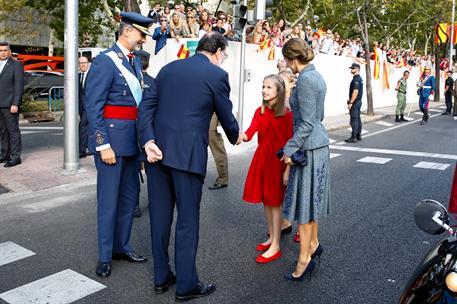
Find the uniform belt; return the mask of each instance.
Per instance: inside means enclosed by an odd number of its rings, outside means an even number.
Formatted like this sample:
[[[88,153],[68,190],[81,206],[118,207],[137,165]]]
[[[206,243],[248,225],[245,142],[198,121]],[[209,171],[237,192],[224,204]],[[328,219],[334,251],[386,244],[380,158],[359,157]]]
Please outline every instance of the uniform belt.
[[[406,94],[408,92],[404,91],[398,90],[399,93]]]
[[[123,106],[105,105],[104,108],[104,118],[111,119],[133,120],[137,120],[137,111],[138,111],[137,107],[133,106]]]
[[[430,89],[433,87],[431,86],[424,86],[422,88],[426,89]]]

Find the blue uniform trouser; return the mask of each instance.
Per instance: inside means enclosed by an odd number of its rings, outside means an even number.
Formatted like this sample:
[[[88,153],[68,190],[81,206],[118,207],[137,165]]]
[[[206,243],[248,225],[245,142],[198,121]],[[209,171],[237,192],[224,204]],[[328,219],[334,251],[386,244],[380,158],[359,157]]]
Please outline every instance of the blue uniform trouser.
[[[353,105],[350,110],[350,123],[352,130],[352,132],[351,137],[354,138],[358,136],[361,136],[362,127],[362,123],[360,115],[361,106],[362,102],[358,101],[353,104]]]
[[[154,260],[154,284],[164,284],[171,274],[168,249],[175,204],[177,208],[177,220],[175,232],[175,262],[177,282],[176,293],[182,294],[198,286],[198,277],[196,269],[196,253],[198,249],[200,205],[204,178],[200,175],[179,170],[158,163],[152,164],[146,163],[146,171],[148,182],[149,208],[152,248],[152,252]]]
[[[138,166],[138,161],[137,156],[117,156],[115,165],[108,165],[102,162],[100,155],[96,153],[95,158],[95,162],[97,170],[97,220],[98,238],[99,260],[104,263],[112,260],[112,253],[127,253],[133,250],[129,243],[133,219],[133,212],[137,202],[137,197],[139,189]]]
[[[419,107],[422,112],[424,112],[424,110],[428,110],[429,100],[429,96],[421,95],[419,97]]]

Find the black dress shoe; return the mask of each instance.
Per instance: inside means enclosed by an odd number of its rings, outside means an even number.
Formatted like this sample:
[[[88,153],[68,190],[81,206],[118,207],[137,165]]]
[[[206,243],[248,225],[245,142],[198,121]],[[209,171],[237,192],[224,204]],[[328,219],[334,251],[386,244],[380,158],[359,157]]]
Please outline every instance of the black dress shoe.
[[[12,159],[5,163],[4,167],[11,167],[21,164],[21,159],[19,158],[15,159]]]
[[[79,158],[86,158],[87,154],[85,153],[79,153]]]
[[[224,188],[228,186],[227,184],[223,184],[225,185],[221,184],[215,183],[213,185],[209,186],[209,190],[212,190]]]
[[[358,140],[356,141],[362,141],[362,139],[361,135],[357,135],[356,139]]]
[[[346,143],[356,143],[357,141],[358,140],[354,137],[352,137],[350,138],[345,140]]]
[[[155,284],[154,289],[155,293],[157,294],[161,294],[165,293],[168,289],[170,287],[176,283],[176,276],[173,274],[171,274],[167,281],[160,285]]]
[[[113,253],[112,255],[112,259],[117,260],[125,260],[134,263],[145,263],[147,260],[147,258],[143,256],[137,255],[134,251],[127,253]]]
[[[176,301],[181,302],[187,301],[192,299],[204,297],[209,295],[215,291],[216,289],[216,285],[214,284],[207,284],[207,285],[200,282],[199,282],[198,286],[188,292],[183,294],[178,294],[178,292],[175,296]]]
[[[98,262],[98,264],[96,270],[96,275],[101,278],[106,278],[110,276],[111,272],[111,262]]]
[[[4,157],[0,158],[0,163],[5,163],[11,160],[8,158],[2,158]]]

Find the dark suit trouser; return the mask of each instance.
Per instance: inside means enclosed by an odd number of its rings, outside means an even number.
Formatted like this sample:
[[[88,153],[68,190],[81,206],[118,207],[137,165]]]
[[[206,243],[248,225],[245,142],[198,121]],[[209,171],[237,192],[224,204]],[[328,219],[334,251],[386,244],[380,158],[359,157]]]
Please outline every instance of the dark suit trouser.
[[[133,220],[133,213],[137,202],[137,198],[139,190],[138,165],[138,161],[137,156],[117,156],[115,165],[108,165],[102,162],[99,153],[94,156],[97,172],[97,223],[98,239],[99,261],[104,262],[112,261],[112,253],[127,253],[133,250],[129,242]]]
[[[216,179],[216,183],[223,185],[228,185],[228,159],[224,144],[224,141],[221,134],[220,135],[217,131],[218,120],[217,117],[214,113],[210,121],[209,136],[209,146],[214,158],[218,174],[218,178]]]
[[[450,114],[452,110],[452,92],[447,93],[446,91],[445,96],[446,112]]]
[[[154,278],[155,284],[163,284],[169,277],[171,273],[168,250],[175,203],[177,208],[177,219],[175,235],[175,262],[177,282],[176,292],[182,294],[196,287],[198,283],[198,277],[196,269],[196,253],[198,249],[200,205],[203,182],[203,177],[197,174],[178,170],[158,163],[152,164],[146,163],[146,172],[148,179],[148,187],[152,248],[154,263]]]
[[[87,117],[85,110],[81,111],[80,110],[79,135],[79,153],[86,153],[86,152],[88,145],[88,141],[89,129]]]
[[[354,103],[350,110],[350,123],[352,130],[352,132],[351,137],[354,138],[361,135],[362,127],[362,123],[360,115],[361,103],[359,100],[358,102]]]
[[[15,159],[20,158],[21,150],[22,150],[21,137],[19,126],[19,113],[12,114],[9,107],[2,107],[0,110],[0,126],[1,152],[3,158],[10,159],[8,158]]]
[[[454,96],[454,100],[453,115],[456,116],[457,116],[457,96]]]

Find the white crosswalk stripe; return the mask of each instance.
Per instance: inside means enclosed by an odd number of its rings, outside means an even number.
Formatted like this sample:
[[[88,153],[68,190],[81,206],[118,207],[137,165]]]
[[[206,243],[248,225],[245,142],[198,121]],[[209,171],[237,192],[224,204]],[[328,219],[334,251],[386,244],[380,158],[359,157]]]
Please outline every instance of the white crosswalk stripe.
[[[35,253],[19,245],[14,243],[14,242],[9,241],[7,242],[0,243],[0,266],[8,264],[28,257],[35,255]]]
[[[343,154],[331,153],[330,154],[330,159],[332,159],[340,156]]]
[[[331,143],[335,143],[336,141],[330,138],[329,139],[330,144]]]
[[[441,110],[433,109],[427,109],[431,112],[443,112]]]
[[[428,169],[439,170],[443,170],[447,169],[450,165],[449,164],[437,163],[431,162],[427,162],[421,161],[413,166],[413,167],[418,168]]]
[[[363,129],[362,128],[361,135],[367,134],[369,132],[367,130]],[[350,128],[347,128],[347,130],[352,131],[352,128],[348,127]]]
[[[78,273],[69,269],[54,274],[0,294],[0,298],[8,303],[13,304],[33,303],[34,304],[62,304],[71,303],[87,296],[105,288],[105,286]]]
[[[389,127],[394,125],[394,124],[383,121],[378,121],[374,123],[376,123],[376,124]]]
[[[62,130],[65,128],[63,127],[56,126],[54,127],[50,126],[46,127],[42,126],[21,126],[20,129],[23,130]]]
[[[365,157],[356,161],[359,162],[369,163],[380,164],[385,164],[393,159],[389,158],[385,158],[375,157]]]

